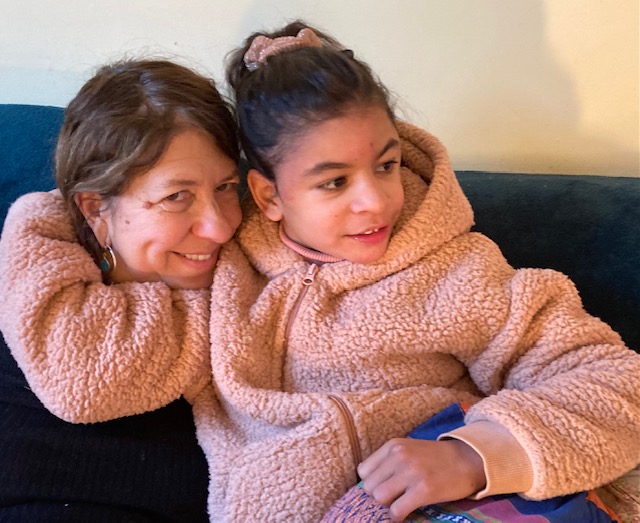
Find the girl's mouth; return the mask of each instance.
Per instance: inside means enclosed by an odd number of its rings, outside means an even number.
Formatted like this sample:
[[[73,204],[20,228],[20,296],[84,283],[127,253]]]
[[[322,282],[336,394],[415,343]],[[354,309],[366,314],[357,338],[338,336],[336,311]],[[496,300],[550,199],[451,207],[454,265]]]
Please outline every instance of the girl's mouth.
[[[388,228],[387,226],[377,226],[379,227],[374,227],[357,234],[351,235],[352,238],[365,243],[377,243],[387,238]]]

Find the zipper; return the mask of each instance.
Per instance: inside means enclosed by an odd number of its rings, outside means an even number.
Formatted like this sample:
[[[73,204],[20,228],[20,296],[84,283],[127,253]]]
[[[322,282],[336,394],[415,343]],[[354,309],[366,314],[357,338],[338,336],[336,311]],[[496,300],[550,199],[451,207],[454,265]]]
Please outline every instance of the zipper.
[[[357,466],[362,462],[362,453],[357,434],[355,422],[347,404],[342,398],[334,395],[328,395],[328,397],[336,406],[341,414],[346,427],[348,438],[354,461],[355,475],[359,482],[359,477],[357,471]],[[285,351],[286,351],[291,329],[298,312],[301,304],[310,286],[314,283],[316,274],[318,270],[317,264],[311,263],[302,281],[304,287],[299,294],[293,307],[288,319],[285,331]]]
[[[296,299],[289,316],[285,330],[285,350],[288,343],[289,336],[291,331],[292,325],[299,310],[301,303],[305,296],[309,288],[313,283],[315,279],[315,276],[318,270],[318,266],[314,263],[309,266],[305,276],[301,279],[304,286]]]
[[[345,401],[340,397],[333,395],[328,395],[328,398],[334,402],[341,414],[345,423],[350,446],[356,469],[356,477],[359,482],[359,477],[357,471],[357,467],[362,461],[362,453],[357,434],[355,423],[352,415]]]
[[[303,278],[302,282],[304,286],[309,286],[313,284],[318,267],[315,263],[312,263],[309,267],[306,274]]]

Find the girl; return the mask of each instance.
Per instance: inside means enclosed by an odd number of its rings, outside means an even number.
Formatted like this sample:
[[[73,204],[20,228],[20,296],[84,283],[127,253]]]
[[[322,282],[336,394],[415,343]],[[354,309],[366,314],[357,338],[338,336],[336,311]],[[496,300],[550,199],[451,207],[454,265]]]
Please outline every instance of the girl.
[[[199,437],[211,467],[210,514],[229,520],[314,521],[361,476],[365,490],[400,520],[420,505],[513,492],[537,500],[599,486],[631,468],[639,461],[637,434],[640,419],[639,356],[626,348],[610,328],[584,311],[575,288],[565,276],[549,270],[513,270],[490,239],[470,231],[473,214],[458,185],[442,145],[430,134],[395,119],[386,92],[363,63],[327,36],[296,22],[272,34],[254,34],[230,58],[227,77],[235,93],[243,147],[251,166],[247,180],[256,205],[248,201],[236,239],[223,250],[212,288],[211,351],[216,397],[198,397],[195,406]],[[469,403],[464,426],[441,434],[437,442],[404,438],[413,427],[455,401]]]

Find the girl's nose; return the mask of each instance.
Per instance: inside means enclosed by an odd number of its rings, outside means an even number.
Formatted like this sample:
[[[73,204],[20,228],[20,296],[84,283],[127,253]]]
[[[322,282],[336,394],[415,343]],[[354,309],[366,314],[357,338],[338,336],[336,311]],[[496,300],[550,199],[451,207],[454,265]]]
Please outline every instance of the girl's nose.
[[[382,211],[386,205],[387,199],[383,184],[374,176],[367,176],[358,184],[354,187],[354,197],[351,205],[353,212],[369,212],[376,213]]]

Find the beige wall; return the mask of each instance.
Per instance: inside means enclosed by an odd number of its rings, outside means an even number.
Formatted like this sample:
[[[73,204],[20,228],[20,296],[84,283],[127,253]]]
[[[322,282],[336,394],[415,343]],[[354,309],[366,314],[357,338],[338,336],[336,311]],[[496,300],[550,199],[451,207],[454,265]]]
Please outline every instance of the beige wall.
[[[446,143],[456,169],[639,176],[639,9],[637,0],[287,0],[0,0],[0,103],[19,103],[65,105],[97,64],[126,55],[163,55],[177,58],[221,80],[223,56],[252,30],[277,26],[287,19],[302,17],[329,31],[367,60],[400,99],[400,115],[427,128]]]

